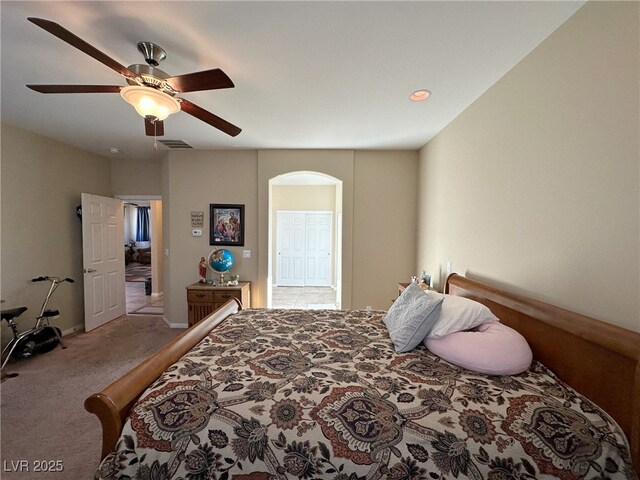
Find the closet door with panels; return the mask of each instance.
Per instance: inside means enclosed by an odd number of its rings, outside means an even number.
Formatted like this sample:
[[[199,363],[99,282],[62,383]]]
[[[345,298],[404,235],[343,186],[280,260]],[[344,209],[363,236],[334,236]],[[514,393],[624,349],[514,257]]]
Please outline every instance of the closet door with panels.
[[[278,211],[277,216],[277,264],[276,281],[278,286],[331,286],[333,252],[332,251],[332,212],[282,212]]]

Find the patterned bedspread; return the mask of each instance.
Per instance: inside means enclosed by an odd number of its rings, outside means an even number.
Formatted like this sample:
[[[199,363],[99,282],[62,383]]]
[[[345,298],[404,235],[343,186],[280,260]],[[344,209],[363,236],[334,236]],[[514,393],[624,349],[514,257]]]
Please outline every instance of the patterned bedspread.
[[[602,410],[558,380],[543,366],[536,363],[523,375],[498,377],[476,374],[444,362],[421,346],[407,354],[396,354],[381,319],[384,311],[340,311],[262,310],[245,310],[225,321],[187,355],[167,370],[140,399],[134,408],[115,451],[106,457],[95,476],[100,479],[191,480],[246,478],[355,480],[360,479],[457,479],[633,478],[626,441],[618,427]]]

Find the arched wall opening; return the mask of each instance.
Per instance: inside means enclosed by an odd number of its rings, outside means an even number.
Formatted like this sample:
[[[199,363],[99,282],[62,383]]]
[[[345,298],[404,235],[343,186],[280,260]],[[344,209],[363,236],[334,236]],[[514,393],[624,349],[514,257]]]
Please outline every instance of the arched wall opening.
[[[340,179],[321,172],[303,170],[284,173],[269,179],[268,202],[268,248],[266,306],[276,308],[342,308],[343,183]]]
[[[258,274],[254,288],[252,284],[252,306],[266,307],[270,280],[269,265],[270,233],[269,229],[270,207],[270,180],[281,175],[297,172],[313,172],[331,177],[342,182],[342,248],[336,255],[340,255],[341,279],[340,306],[344,309],[350,309],[352,304],[353,260],[353,206],[354,184],[354,151],[350,150],[259,150],[257,159],[258,171]]]

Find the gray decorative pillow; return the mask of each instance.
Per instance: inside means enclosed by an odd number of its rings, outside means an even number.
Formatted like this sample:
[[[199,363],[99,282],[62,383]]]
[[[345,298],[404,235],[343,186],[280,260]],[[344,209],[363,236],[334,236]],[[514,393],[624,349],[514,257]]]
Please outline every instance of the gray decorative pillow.
[[[398,353],[410,351],[422,342],[438,319],[443,298],[434,298],[429,296],[415,283],[411,283],[403,292],[393,304],[383,319],[395,348]]]

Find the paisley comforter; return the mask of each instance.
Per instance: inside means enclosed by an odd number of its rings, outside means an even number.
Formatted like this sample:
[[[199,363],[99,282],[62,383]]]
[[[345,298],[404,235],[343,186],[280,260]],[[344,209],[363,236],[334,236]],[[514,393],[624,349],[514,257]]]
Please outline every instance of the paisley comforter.
[[[636,478],[631,466],[625,436],[605,412],[556,378],[550,371],[536,362],[526,373],[516,376],[487,376],[450,365],[421,346],[406,354],[396,354],[381,319],[385,312],[367,311],[340,311],[262,310],[246,310],[232,316],[166,372],[142,396],[132,411],[116,449],[104,459],[96,474],[96,479],[191,480],[247,478],[272,479],[457,479]]]

